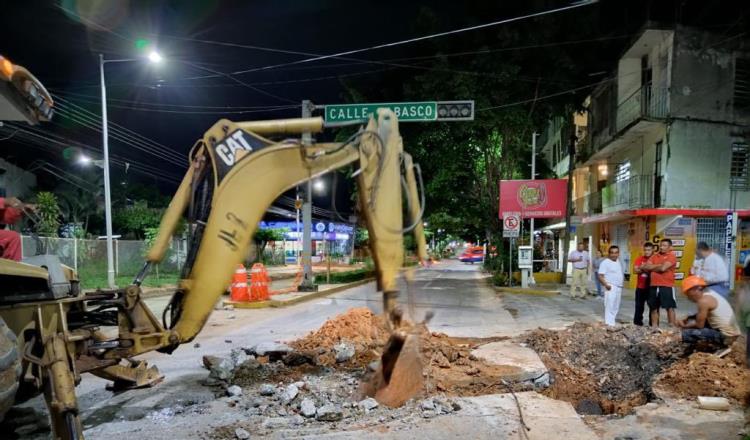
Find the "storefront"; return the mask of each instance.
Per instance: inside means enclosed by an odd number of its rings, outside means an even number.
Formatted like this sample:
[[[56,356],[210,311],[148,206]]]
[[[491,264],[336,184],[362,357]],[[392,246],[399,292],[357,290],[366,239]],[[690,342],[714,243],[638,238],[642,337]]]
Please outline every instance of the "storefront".
[[[584,222],[592,226],[592,242],[596,244],[592,250],[593,254],[598,246],[605,256],[610,245],[617,245],[620,249],[620,260],[627,276],[633,273],[633,263],[642,253],[643,242],[657,243],[664,239],[670,239],[677,261],[675,276],[677,285],[690,274],[690,270],[696,258],[697,242],[705,241],[719,255],[725,256],[727,237],[727,224],[726,211],[718,210],[684,209],[660,209],[644,209],[586,218]],[[750,266],[750,211],[744,210],[739,212],[740,221],[737,231],[737,255],[731,270],[737,279],[746,266]],[[628,276],[626,287],[635,288],[636,277]]]
[[[342,223],[318,221],[316,219],[313,223],[312,236],[312,250],[313,262],[321,261],[325,255],[345,257],[351,255],[354,237],[354,229],[352,225]],[[277,248],[283,249],[286,262],[292,264],[297,262],[297,258],[302,255],[302,232],[303,224],[291,221],[260,222],[260,229],[284,229],[284,242],[272,244]]]

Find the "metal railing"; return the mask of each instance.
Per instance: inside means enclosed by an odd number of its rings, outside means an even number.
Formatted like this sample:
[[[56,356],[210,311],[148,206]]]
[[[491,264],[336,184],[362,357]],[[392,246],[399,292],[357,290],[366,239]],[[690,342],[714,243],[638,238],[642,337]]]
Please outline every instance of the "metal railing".
[[[653,206],[653,175],[639,175],[617,182],[607,186],[602,189],[602,212],[607,213],[628,209],[633,209],[649,207]]]
[[[616,128],[618,133],[637,120],[644,118],[659,119],[667,117],[667,89],[664,87],[658,87],[648,84],[635,91],[617,106],[617,115]]]
[[[602,213],[602,201],[601,192],[597,191],[578,198],[574,200],[576,215],[583,216],[588,216]]]
[[[668,113],[668,88],[648,84],[637,89],[617,105],[607,100],[594,101],[599,103],[592,108],[591,120],[595,120],[600,114],[609,114],[609,124],[602,126],[596,127],[590,127],[591,133],[591,149],[592,153],[599,150],[635,122],[641,119],[649,119],[654,120],[666,118]],[[610,93],[617,93],[614,85],[610,88]]]

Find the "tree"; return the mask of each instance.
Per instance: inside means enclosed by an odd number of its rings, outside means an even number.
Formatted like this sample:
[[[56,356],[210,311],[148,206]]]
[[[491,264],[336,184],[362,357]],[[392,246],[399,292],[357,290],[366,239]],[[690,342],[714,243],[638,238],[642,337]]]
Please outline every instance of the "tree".
[[[113,229],[124,235],[129,235],[136,239],[143,239],[146,235],[146,231],[152,228],[158,228],[163,214],[164,210],[159,208],[150,208],[146,201],[136,201],[133,206],[116,209],[113,214]]]
[[[60,224],[60,210],[56,196],[50,192],[39,192],[36,196],[37,213],[39,220],[37,224],[35,225],[36,233],[42,236],[57,237]]]
[[[97,214],[100,210],[99,201],[102,196],[102,185],[101,178],[96,178],[92,180],[91,189],[84,189],[66,182],[58,186],[55,191],[59,198],[59,203],[64,223],[79,224],[84,234],[88,229],[88,224],[91,216]]]
[[[258,228],[255,233],[253,239],[256,245],[257,258],[256,261],[262,261],[262,257],[267,244],[272,241],[280,241],[284,240],[284,235],[288,231],[283,228]]]

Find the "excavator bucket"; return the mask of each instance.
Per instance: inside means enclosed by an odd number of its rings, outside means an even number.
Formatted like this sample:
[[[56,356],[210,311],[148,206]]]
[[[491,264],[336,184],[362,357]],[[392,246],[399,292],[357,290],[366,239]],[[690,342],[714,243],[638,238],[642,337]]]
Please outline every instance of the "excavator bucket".
[[[400,406],[420,392],[423,387],[423,372],[419,336],[415,334],[394,333],[390,338],[381,357],[381,361],[371,380],[365,384],[364,394],[374,397],[380,404],[390,407],[396,407]]]

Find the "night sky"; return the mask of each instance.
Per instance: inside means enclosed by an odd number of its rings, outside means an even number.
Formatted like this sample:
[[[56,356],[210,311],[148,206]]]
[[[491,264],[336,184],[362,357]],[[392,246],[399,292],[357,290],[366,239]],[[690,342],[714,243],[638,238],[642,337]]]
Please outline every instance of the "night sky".
[[[75,173],[96,172],[81,169],[63,149],[84,145],[100,150],[101,136],[96,130],[100,110],[97,54],[113,59],[144,57],[148,44],[157,47],[166,60],[157,67],[144,62],[115,63],[106,65],[110,124],[118,124],[110,144],[110,152],[120,163],[113,165],[113,181],[154,183],[166,194],[173,192],[186,164],[186,154],[203,132],[221,117],[237,120],[298,117],[300,100],[309,99],[321,104],[345,102],[341,78],[356,79],[358,87],[376,86],[379,75],[393,66],[337,59],[258,70],[263,67],[289,63],[314,56],[381,44],[423,35],[416,20],[424,7],[433,10],[440,30],[449,30],[564,6],[572,2],[538,1],[521,2],[355,1],[322,0],[228,1],[3,1],[0,19],[4,35],[0,53],[33,72],[54,96],[59,111],[53,121],[34,128],[56,136],[57,143],[35,144],[26,135],[0,142],[0,155],[23,166],[41,157]],[[646,19],[711,26],[736,33],[737,17],[745,13],[734,1],[619,1],[609,0],[590,7],[599,18],[598,29],[581,29],[581,35],[622,35],[642,27]],[[386,60],[433,55],[439,40],[370,51],[349,56],[358,60]],[[619,39],[581,49],[600,53],[596,63],[586,67],[593,73],[610,70],[628,39]],[[560,13],[549,19],[568,21],[573,29],[581,9]],[[229,73],[246,70],[256,71],[233,75],[238,81],[212,72]],[[55,186],[48,176],[40,176],[40,186]],[[14,131],[7,127],[0,129],[0,139]],[[576,40],[580,35],[561,35],[560,40]],[[554,69],[554,59],[537,60]],[[367,90],[367,96],[377,95],[377,90]],[[124,161],[132,164],[126,175]],[[472,32],[496,32],[489,28]],[[464,95],[454,99],[472,99]],[[315,204],[328,204],[322,199]]]

